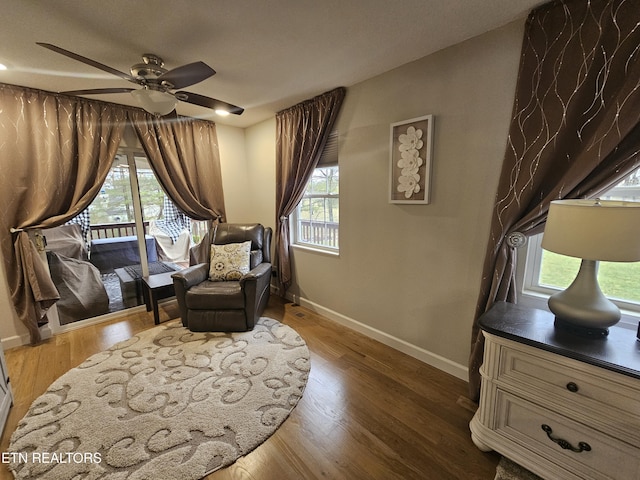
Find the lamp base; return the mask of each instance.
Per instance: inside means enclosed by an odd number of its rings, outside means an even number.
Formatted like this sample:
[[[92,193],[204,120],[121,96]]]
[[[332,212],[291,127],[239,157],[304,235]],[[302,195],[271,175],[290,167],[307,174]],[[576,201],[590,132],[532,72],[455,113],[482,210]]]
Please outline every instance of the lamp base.
[[[596,339],[601,338],[605,338],[609,333],[609,328],[587,327],[573,324],[556,317],[554,324],[555,328],[580,337]]]
[[[548,301],[549,308],[556,316],[556,325],[566,326],[564,330],[592,338],[599,338],[606,337],[608,328],[616,324],[621,316],[619,308],[605,297],[599,287],[597,280],[598,262],[583,259],[578,273],[572,284],[565,290],[550,297]]]

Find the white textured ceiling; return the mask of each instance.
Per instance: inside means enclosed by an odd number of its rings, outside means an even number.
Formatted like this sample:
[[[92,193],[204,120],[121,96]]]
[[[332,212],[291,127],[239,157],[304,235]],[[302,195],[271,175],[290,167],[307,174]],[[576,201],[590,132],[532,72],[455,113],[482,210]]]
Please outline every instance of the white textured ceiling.
[[[56,91],[113,87],[136,87],[126,81],[36,45],[35,42],[51,43],[127,73],[131,65],[140,62],[142,53],[153,53],[162,57],[168,69],[201,60],[217,70],[216,75],[185,90],[219,99],[246,108],[244,115],[221,118],[208,109],[179,102],[178,114],[210,119],[223,124],[246,127],[271,117],[277,111],[338,86],[349,86],[525,16],[531,8],[543,3],[538,0],[137,0],[3,0],[0,30],[0,62],[9,68],[0,72],[0,82]],[[130,105],[136,104],[130,94],[111,94],[92,98]]]

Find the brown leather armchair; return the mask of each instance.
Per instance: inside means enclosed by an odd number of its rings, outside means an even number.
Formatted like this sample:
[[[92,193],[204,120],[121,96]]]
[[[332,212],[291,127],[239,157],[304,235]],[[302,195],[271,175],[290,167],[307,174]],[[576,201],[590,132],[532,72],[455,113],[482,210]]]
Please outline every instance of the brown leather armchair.
[[[177,300],[183,325],[193,331],[247,331],[252,329],[268,303],[270,293],[271,267],[271,256],[270,251],[272,232],[271,228],[266,228],[259,224],[219,224],[213,234],[214,239],[211,243],[207,236],[192,252],[192,258],[200,262],[172,275]],[[237,280],[214,281],[210,280],[210,256],[211,244],[222,245],[242,243],[251,240],[250,255],[250,271]]]

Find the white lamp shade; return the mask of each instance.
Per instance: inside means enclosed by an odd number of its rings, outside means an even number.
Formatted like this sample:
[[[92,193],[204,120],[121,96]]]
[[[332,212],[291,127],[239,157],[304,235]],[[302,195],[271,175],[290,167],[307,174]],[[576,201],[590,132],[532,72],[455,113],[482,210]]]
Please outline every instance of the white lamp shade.
[[[177,104],[177,99],[170,93],[144,88],[146,89],[133,90],[131,93],[134,98],[139,102],[146,111],[153,114],[162,116],[166,115],[174,110]]]
[[[640,261],[640,202],[593,200],[559,200],[551,202],[542,242],[542,248],[560,254],[588,260],[622,262]]]

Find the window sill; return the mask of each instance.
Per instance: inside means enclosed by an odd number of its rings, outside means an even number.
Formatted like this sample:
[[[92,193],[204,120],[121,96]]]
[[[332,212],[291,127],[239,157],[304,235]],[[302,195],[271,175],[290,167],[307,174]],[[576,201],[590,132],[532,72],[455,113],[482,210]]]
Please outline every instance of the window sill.
[[[335,250],[325,249],[324,248],[305,245],[299,244],[291,244],[291,247],[302,251],[306,251],[314,253],[323,254],[335,257],[339,257],[339,250]]]

